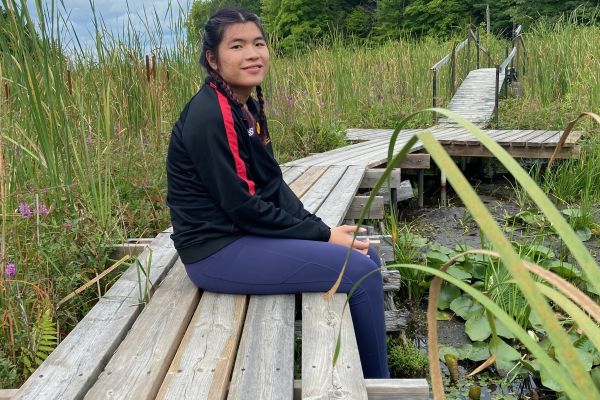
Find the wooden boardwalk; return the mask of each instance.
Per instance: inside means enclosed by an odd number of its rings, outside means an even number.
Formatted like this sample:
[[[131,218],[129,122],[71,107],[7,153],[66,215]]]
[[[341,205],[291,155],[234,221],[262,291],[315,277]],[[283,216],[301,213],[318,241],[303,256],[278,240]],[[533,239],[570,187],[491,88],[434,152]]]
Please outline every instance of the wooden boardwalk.
[[[475,124],[482,127],[486,126],[494,114],[496,103],[496,68],[483,68],[470,71],[449,104],[448,109],[464,117]],[[444,117],[438,120],[439,125],[457,125],[453,120]],[[504,70],[501,70],[499,78],[500,86],[497,91],[499,91],[505,78],[504,74]]]
[[[483,130],[488,136],[504,148],[508,153],[517,158],[550,158],[564,131],[546,130]],[[487,157],[491,155],[472,134],[465,129],[460,127],[446,125],[428,128],[450,154],[456,156],[464,156]],[[351,146],[360,144],[377,148],[383,144],[386,148],[393,132],[393,129],[349,129],[346,136],[347,140],[361,142]],[[577,143],[583,133],[579,131],[575,131],[570,134],[557,157],[562,158],[578,157],[580,151]],[[414,133],[422,130],[402,130],[397,141],[396,149],[406,142]],[[320,160],[313,156],[297,161],[305,164]],[[413,147],[413,151],[421,150],[422,146],[418,143]],[[379,157],[375,155],[371,159],[380,161]],[[349,151],[350,158],[353,151]]]
[[[270,399],[277,400],[338,398],[343,399],[428,399],[429,389],[426,379],[364,380],[350,313],[341,314],[347,295],[338,293],[329,302],[319,293],[301,294],[302,324],[301,380],[294,380],[294,339],[295,295],[259,296],[231,295],[199,291],[188,278],[167,231],[160,233],[139,258],[141,267],[148,275],[150,299],[142,311],[139,306],[139,271],[132,265],[25,383],[13,398],[37,400],[104,399],[195,399]],[[332,227],[341,224],[366,174],[365,165],[282,166],[283,177],[308,210],[316,214]],[[340,328],[342,333],[340,358],[334,367],[331,361]]]

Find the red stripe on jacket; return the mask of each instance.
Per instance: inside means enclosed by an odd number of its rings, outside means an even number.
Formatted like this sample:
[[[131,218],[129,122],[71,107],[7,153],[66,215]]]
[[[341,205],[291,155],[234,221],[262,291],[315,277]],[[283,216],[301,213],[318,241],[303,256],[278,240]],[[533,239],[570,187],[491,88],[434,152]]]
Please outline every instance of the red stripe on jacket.
[[[215,85],[211,83],[211,85],[217,94],[220,107],[224,122],[228,143],[234,159],[236,171],[239,177],[247,184],[249,193],[252,197],[255,193],[255,183],[248,178],[245,164],[239,154],[238,140],[231,109],[228,98],[218,91]]]

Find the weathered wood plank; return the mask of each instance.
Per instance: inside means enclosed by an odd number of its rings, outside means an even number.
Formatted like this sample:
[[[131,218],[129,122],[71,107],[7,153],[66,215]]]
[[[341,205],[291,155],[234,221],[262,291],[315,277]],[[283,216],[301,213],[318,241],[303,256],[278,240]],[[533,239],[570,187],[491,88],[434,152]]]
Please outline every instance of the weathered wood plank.
[[[168,369],[200,298],[200,292],[188,277],[183,264],[179,259],[154,294],[152,300],[142,312],[98,379],[85,397],[86,400],[117,399],[127,400],[131,399],[154,398]]]
[[[48,357],[40,367],[30,377],[15,395],[14,399],[48,400],[63,399],[81,399],[96,380],[105,365],[125,336],[141,311],[136,269],[134,265],[118,280]],[[139,257],[142,268],[150,270],[149,284],[156,286],[166,274],[178,256],[167,231],[159,235]],[[150,267],[150,255],[152,254]]]
[[[287,167],[288,169],[282,175],[285,182],[289,185],[291,184],[299,177],[308,169],[308,167],[302,166],[293,166],[291,167]]]
[[[365,383],[368,397],[369,400],[429,400],[429,386],[426,379],[365,379]],[[294,380],[294,400],[298,400],[303,399],[302,394],[302,380]]]
[[[317,208],[316,213],[328,226],[338,226],[344,218],[349,207],[352,199],[357,191],[365,172],[365,168],[357,166],[349,166],[344,173],[335,187],[331,191],[329,195],[323,203]]]
[[[346,296],[342,294],[335,294],[331,300],[324,300],[323,294],[317,293],[304,293],[302,297],[302,335],[303,339],[302,356],[302,399],[309,399],[346,398],[356,400],[368,399],[350,313],[347,309],[342,318],[342,310],[345,302]],[[342,324],[341,350],[336,365],[331,364],[340,324]]]
[[[365,207],[369,196],[355,196],[346,214],[346,219],[358,219],[361,213]],[[384,200],[383,196],[376,196],[373,201],[366,217],[368,219],[384,219]]]
[[[543,148],[539,148],[531,147],[527,148],[523,147],[503,147],[512,157],[519,158],[530,158],[549,159],[553,153],[553,147]],[[459,146],[444,146],[449,155],[459,157],[463,156],[476,157],[494,157],[487,149],[479,146],[475,147]],[[561,150],[557,156],[558,159],[577,158],[580,154],[580,147],[568,147]]]
[[[289,186],[299,198],[303,196],[305,192],[309,190],[312,186],[323,174],[328,168],[324,166],[311,166],[299,177]]]
[[[347,167],[343,166],[330,166],[327,170],[321,177],[301,198],[301,200],[307,210],[314,213],[321,205],[329,195],[332,189],[335,187],[346,171]]]
[[[294,314],[295,310],[294,295],[262,296],[252,296],[249,303],[247,317],[238,352],[237,359],[231,381],[228,400],[262,399],[267,400],[284,400],[293,398],[294,341]]]
[[[234,357],[238,344],[246,311],[247,299],[246,295],[235,295],[204,292],[195,313],[160,389],[156,399],[181,400],[221,400],[225,399],[234,362]]]
[[[431,158],[429,154],[421,153],[414,153],[410,154],[407,154],[406,158],[397,165],[398,168],[403,169],[429,169],[431,162],[430,160]]]
[[[383,176],[385,169],[381,168],[372,168],[366,170],[363,178],[360,184],[359,188],[373,188],[376,184],[379,179]],[[397,169],[392,170],[390,177],[390,184],[392,188],[398,188],[401,184],[401,171],[398,167]]]
[[[18,391],[18,389],[0,389],[0,400],[10,400],[15,396]]]

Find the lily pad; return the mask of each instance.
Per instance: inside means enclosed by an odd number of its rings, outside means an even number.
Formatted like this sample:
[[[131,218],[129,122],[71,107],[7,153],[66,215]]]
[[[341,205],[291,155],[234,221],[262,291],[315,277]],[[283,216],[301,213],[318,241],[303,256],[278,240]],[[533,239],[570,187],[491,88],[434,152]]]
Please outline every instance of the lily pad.
[[[451,275],[458,279],[465,281],[467,281],[471,279],[472,275],[468,272],[464,270],[461,266],[456,265],[452,265],[448,268],[447,272]]]
[[[482,314],[472,316],[466,321],[465,326],[465,331],[469,337],[473,341],[483,341],[487,339],[492,333],[486,316],[483,312]]]
[[[577,229],[575,232],[576,234],[582,242],[585,242],[591,239],[592,235],[592,231],[589,228],[585,227],[583,228]]]
[[[477,362],[487,360],[490,356],[489,345],[485,342],[475,342],[471,344],[466,344],[462,346],[459,350],[463,359],[468,359],[472,361]]]
[[[529,315],[529,321],[532,327],[538,332],[545,333],[546,331],[544,326],[541,320],[533,310],[532,309]]]
[[[540,374],[541,382],[543,386],[556,392],[560,392],[563,390],[562,389],[559,383],[555,380],[551,374],[546,371],[546,369],[540,367]]]
[[[578,266],[566,262],[562,262],[558,259],[554,259],[544,263],[545,267],[551,270],[563,278],[567,278],[580,277],[582,276],[582,272]]]
[[[452,313],[451,313],[448,311],[444,311],[438,310],[436,315],[436,319],[439,321],[448,321],[452,319]]]
[[[465,320],[467,320],[472,316],[482,313],[483,307],[479,302],[474,301],[472,297],[466,294],[464,294],[459,297],[453,300],[450,304],[450,308],[455,314],[459,316]]]
[[[579,208],[566,208],[568,209],[564,209],[561,211],[565,216],[574,218],[578,218],[582,217],[583,214],[581,209]]]
[[[500,320],[496,319],[495,318],[495,322],[497,335],[508,339],[515,339],[515,337],[514,333],[507,328]]]
[[[438,305],[438,309],[443,310],[448,309],[452,301],[461,295],[461,291],[455,286],[448,283],[444,282],[441,288],[439,301]]]
[[[517,363],[521,358],[521,354],[516,350],[498,337],[495,341],[493,338],[490,342],[490,353],[496,351],[496,367],[500,370],[507,372],[511,370]]]
[[[541,228],[547,225],[547,221],[543,215],[539,213],[535,210],[525,210],[516,214],[514,217],[516,220],[521,221],[528,225]]]
[[[430,251],[436,251],[442,253],[446,255],[451,256],[455,255],[455,252],[451,249],[445,246],[437,244],[434,244],[430,246]]]
[[[448,255],[438,251],[432,250],[426,253],[427,263],[433,265],[431,266],[437,267],[444,264],[450,260],[450,258]]]

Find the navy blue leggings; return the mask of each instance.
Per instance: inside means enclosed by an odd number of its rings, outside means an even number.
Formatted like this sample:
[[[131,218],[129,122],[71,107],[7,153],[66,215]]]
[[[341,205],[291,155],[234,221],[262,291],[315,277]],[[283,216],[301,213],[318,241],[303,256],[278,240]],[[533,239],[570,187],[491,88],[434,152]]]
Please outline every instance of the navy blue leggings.
[[[186,265],[186,270],[191,280],[199,287],[208,291],[237,294],[295,294],[305,292],[326,292],[336,280],[346,257],[348,249],[343,246],[326,242],[253,236],[244,236],[212,255],[198,262]],[[361,283],[349,300],[349,304],[355,331],[363,372],[365,378],[389,378],[384,311],[382,277],[380,273],[373,273]],[[348,293],[353,285],[362,277],[380,266],[380,261],[376,252],[370,248],[368,257],[353,249],[338,292]]]

